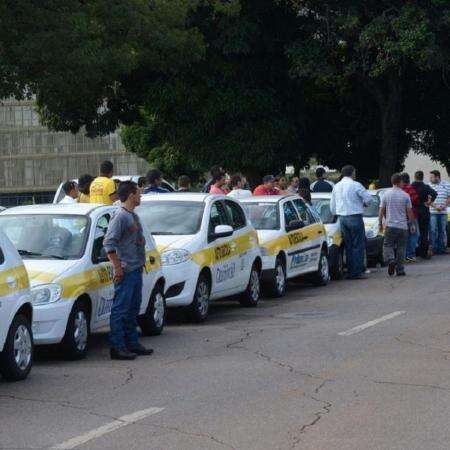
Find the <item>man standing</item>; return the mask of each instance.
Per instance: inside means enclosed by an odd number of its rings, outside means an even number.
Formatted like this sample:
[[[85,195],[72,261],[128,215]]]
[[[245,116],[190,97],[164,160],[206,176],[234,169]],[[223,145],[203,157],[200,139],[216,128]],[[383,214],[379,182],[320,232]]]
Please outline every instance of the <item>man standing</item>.
[[[184,193],[190,192],[191,188],[191,182],[190,178],[186,175],[181,175],[178,179],[178,188],[177,192],[186,192]]]
[[[327,193],[332,192],[334,185],[335,184],[325,178],[326,172],[324,168],[322,167],[318,167],[315,172],[317,180],[311,184],[311,188],[312,192],[318,192]]]
[[[414,176],[415,180],[412,184],[419,197],[418,215],[419,237],[418,249],[417,250],[417,255],[424,259],[429,259],[429,234],[430,212],[429,206],[437,198],[437,193],[430,187],[424,183],[424,171],[417,171]]]
[[[243,188],[243,186],[242,179],[240,175],[233,175],[230,181],[230,185],[232,190],[227,194],[230,197],[237,199],[247,198],[252,196],[252,192]]]
[[[107,205],[112,205],[117,199],[116,186],[114,180],[112,179],[113,175],[114,169],[113,163],[109,161],[103,161],[100,166],[100,175],[91,183],[90,188],[90,192],[89,196],[90,200],[90,203],[95,203]]]
[[[276,179],[273,175],[267,175],[263,177],[262,184],[256,187],[253,193],[253,195],[257,196],[274,195],[279,195],[280,191],[275,187],[275,183]]]
[[[431,187],[437,194],[437,196],[431,204],[430,213],[431,213],[430,222],[430,239],[434,254],[443,254],[447,253],[447,234],[446,230],[447,224],[447,208],[450,204],[450,185],[444,181],[441,181],[441,175],[439,171],[435,170],[430,172],[430,177]]]
[[[65,204],[70,204],[77,203],[78,194],[78,190],[77,185],[74,181],[68,181],[63,184],[62,189],[65,194],[64,198],[58,203]]]
[[[162,182],[162,174],[160,170],[156,169],[150,169],[147,173],[146,177],[148,185],[144,190],[144,194],[157,194],[168,193],[169,191],[161,186]]]
[[[210,189],[212,184],[213,184],[213,178],[217,176],[218,174],[223,173],[225,172],[221,166],[212,166],[210,170],[210,178],[205,184],[202,191],[204,193],[210,193]]]
[[[88,174],[84,174],[79,177],[78,182],[78,187],[79,193],[78,202],[81,203],[90,203],[90,187],[93,181],[94,181],[94,177]]]
[[[365,228],[363,220],[363,214],[364,206],[370,205],[373,201],[373,196],[358,182],[354,180],[356,173],[354,166],[347,165],[343,168],[341,172],[343,178],[340,182],[336,184],[332,192],[330,207],[332,213],[339,217],[340,228],[344,239],[349,279],[363,279],[367,278],[363,274],[365,270],[364,263],[365,248],[366,244],[365,233]]]
[[[407,242],[406,253],[406,262],[416,262],[416,251],[418,244],[419,238],[418,215],[418,210],[420,203],[418,194],[415,189],[410,183],[410,178],[408,173],[403,173],[399,176],[401,176],[402,184],[402,188],[405,193],[409,195],[412,205],[414,217],[413,226],[414,224],[414,233],[409,230]]]
[[[385,219],[385,227],[383,249],[384,260],[388,263],[388,273],[391,277],[397,272],[397,276],[405,276],[404,265],[408,235],[408,228],[411,233],[415,233],[415,217],[413,212],[411,200],[408,194],[403,191],[403,182],[400,174],[394,174],[391,178],[392,188],[386,191],[382,199],[379,217],[379,227],[381,232],[383,229],[383,219]]]
[[[151,355],[153,350],[144,348],[138,341],[137,320],[142,300],[143,272],[145,264],[145,240],[141,223],[134,210],[140,203],[140,192],[135,182],[126,181],[119,184],[118,195],[121,202],[121,206],[111,219],[104,241],[104,247],[113,267],[115,292],[110,319],[110,330],[111,359],[124,360],[133,360],[138,355]]]
[[[291,194],[296,194],[298,193],[299,185],[299,177],[294,176],[292,179],[289,186],[288,185],[287,191]]]
[[[211,184],[209,193],[212,194],[225,195],[229,192],[225,189],[226,185],[226,174],[223,172],[219,172],[214,175],[212,179],[212,184]]]

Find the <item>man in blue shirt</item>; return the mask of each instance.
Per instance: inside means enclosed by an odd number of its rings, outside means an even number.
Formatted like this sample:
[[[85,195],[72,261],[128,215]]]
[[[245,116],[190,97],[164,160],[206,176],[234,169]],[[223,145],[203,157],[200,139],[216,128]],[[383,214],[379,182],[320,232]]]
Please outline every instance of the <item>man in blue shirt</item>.
[[[162,181],[162,174],[160,170],[156,169],[150,169],[147,173],[146,177],[148,185],[144,190],[144,194],[160,194],[170,192],[166,189],[161,187]]]

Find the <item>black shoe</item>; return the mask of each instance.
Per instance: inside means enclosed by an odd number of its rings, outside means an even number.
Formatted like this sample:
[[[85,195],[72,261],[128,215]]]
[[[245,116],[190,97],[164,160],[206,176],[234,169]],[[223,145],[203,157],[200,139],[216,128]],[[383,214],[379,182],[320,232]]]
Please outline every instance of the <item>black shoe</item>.
[[[406,276],[406,274],[403,270],[403,272],[397,272],[397,276]]]
[[[132,360],[136,359],[137,354],[128,350],[129,349],[121,349],[111,348],[110,351],[110,356],[112,360]]]
[[[144,345],[139,344],[135,347],[129,348],[128,350],[133,353],[137,355],[142,355],[140,356],[148,355],[146,356],[153,354],[153,349],[148,349],[143,346]]]
[[[395,274],[396,266],[396,262],[394,261],[390,261],[388,265],[388,272],[389,276],[393,276]]]

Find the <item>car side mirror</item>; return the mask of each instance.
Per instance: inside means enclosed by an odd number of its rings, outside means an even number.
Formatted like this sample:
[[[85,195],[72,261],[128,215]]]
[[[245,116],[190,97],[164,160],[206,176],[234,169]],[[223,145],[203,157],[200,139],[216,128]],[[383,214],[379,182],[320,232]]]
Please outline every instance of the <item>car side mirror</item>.
[[[214,232],[211,236],[212,241],[213,240],[217,240],[216,239],[229,237],[233,235],[234,231],[232,227],[228,225],[217,225],[214,230]]]
[[[291,231],[298,230],[305,227],[305,223],[301,220],[292,220],[286,227],[286,231],[290,232]]]

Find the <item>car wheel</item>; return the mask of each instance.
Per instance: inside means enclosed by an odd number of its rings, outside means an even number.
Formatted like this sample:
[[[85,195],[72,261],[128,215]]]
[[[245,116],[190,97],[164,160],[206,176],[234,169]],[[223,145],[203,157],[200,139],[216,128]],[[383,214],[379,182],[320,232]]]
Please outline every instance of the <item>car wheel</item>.
[[[85,358],[88,350],[88,344],[90,333],[90,314],[88,306],[84,303],[78,300],[73,307],[69,317],[65,335],[62,342],[61,347],[64,357],[70,360],[77,360]]]
[[[314,272],[310,278],[311,283],[316,286],[323,286],[327,285],[330,280],[330,275],[328,259],[324,251],[322,250],[319,260],[318,268],[316,272]]]
[[[331,279],[336,280],[340,280],[343,278],[344,274],[345,259],[344,255],[345,251],[343,248],[340,248],[336,259],[336,263],[335,267],[330,268],[330,273]]]
[[[165,322],[165,315],[166,307],[163,289],[161,285],[158,285],[154,290],[152,294],[146,311],[144,315],[138,318],[138,322],[144,336],[156,336],[161,334],[163,330]]]
[[[205,274],[201,274],[198,280],[194,296],[194,299],[192,303],[189,307],[189,313],[190,319],[194,322],[199,323],[205,321],[208,315],[209,311],[210,295],[211,289],[210,282],[208,278]]]
[[[269,295],[274,298],[279,298],[284,296],[286,291],[286,270],[282,259],[279,255],[276,259],[276,262],[273,276],[272,277],[267,286],[267,291]]]
[[[14,319],[10,327],[5,344],[4,349],[0,354],[0,373],[7,381],[19,381],[25,379],[28,375],[31,369],[33,362],[33,339],[30,321],[24,316],[19,314]]]
[[[245,291],[241,294],[240,301],[241,305],[248,307],[255,307],[258,305],[260,297],[261,285],[260,276],[260,272],[255,264],[253,264],[250,275],[249,281]]]

